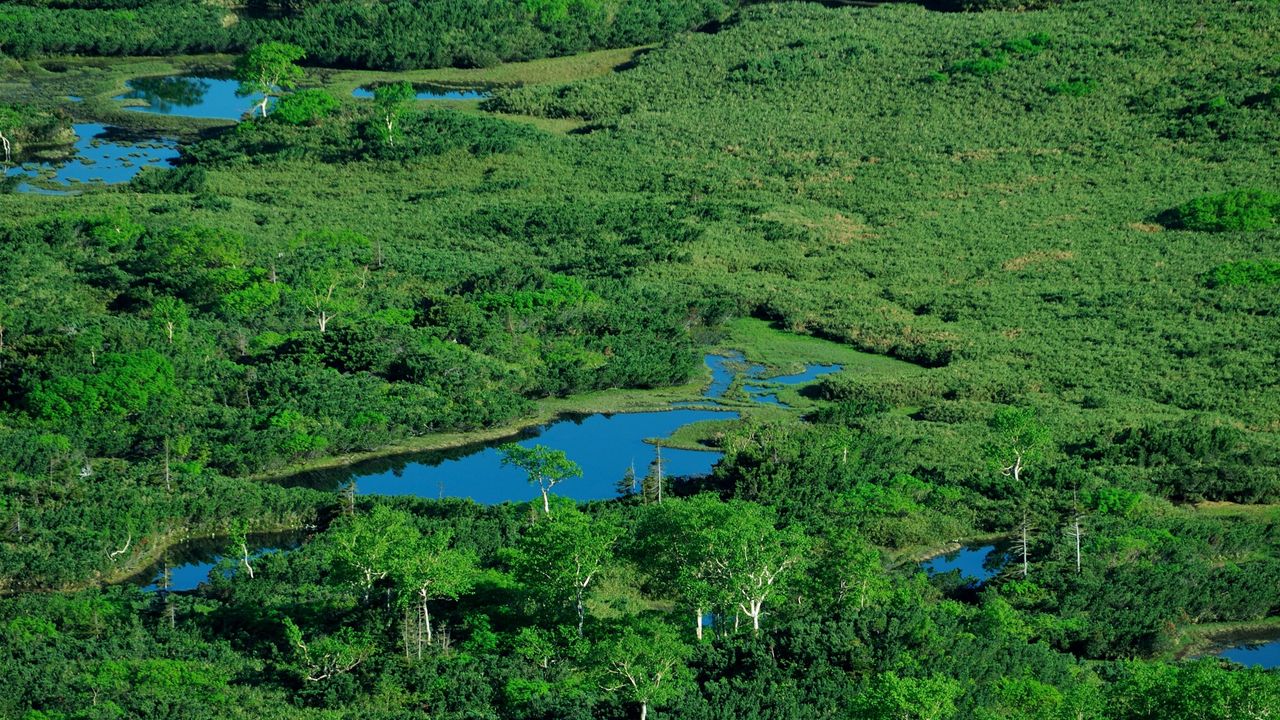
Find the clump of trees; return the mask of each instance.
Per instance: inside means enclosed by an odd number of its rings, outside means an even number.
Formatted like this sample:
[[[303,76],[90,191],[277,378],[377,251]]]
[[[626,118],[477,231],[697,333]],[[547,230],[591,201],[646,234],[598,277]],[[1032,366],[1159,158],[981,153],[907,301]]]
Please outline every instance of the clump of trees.
[[[1171,214],[1174,222],[1178,227],[1189,230],[1212,232],[1237,231],[1255,231],[1271,227],[1280,211],[1280,195],[1258,189],[1242,189],[1204,196],[1190,200],[1174,209]]]

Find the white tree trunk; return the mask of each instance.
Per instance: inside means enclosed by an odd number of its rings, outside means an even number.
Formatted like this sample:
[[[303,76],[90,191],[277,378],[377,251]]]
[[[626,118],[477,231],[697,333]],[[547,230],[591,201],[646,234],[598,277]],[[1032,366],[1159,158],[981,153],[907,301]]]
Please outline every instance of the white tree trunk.
[[[701,606],[695,609],[696,615],[696,634],[697,640],[701,641],[703,638],[703,612]]]
[[[240,545],[242,552],[242,562],[246,568],[250,579],[254,579],[254,571],[252,566],[250,563],[250,556],[246,542],[242,541]]]

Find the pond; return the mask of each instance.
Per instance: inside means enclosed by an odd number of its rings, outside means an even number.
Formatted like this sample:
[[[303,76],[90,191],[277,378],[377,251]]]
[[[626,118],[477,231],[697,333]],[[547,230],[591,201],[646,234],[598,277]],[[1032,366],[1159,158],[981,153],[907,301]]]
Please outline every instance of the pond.
[[[285,482],[334,491],[353,480],[359,494],[408,495],[432,498],[468,498],[483,504],[530,501],[539,496],[539,490],[528,482],[524,471],[502,464],[497,446],[512,440],[506,439],[447,450],[372,460],[337,470],[305,473]],[[669,411],[575,416],[552,422],[522,434],[516,442],[527,447],[539,443],[562,451],[582,468],[583,477],[566,480],[552,490],[554,494],[582,502],[618,497],[618,484],[633,466],[637,476],[643,477],[656,457],[656,448],[644,440],[666,437],[680,427],[697,421],[732,419],[739,415],[728,411],[681,409]],[[662,448],[663,476],[693,476],[707,474],[721,455],[717,452]]]
[[[736,419],[739,415],[731,410],[706,408],[722,397],[740,375],[757,379],[766,371],[763,366],[745,362],[742,355],[707,355],[704,360],[713,375],[705,396],[708,402],[674,404],[670,411],[583,415],[559,419],[520,434],[516,441],[525,446],[540,444],[563,451],[583,469],[583,477],[568,480],[552,489],[555,494],[578,501],[602,500],[618,497],[618,485],[630,468],[639,477],[645,476],[656,457],[656,447],[645,440],[664,438],[685,425],[703,421]],[[529,484],[524,471],[502,465],[497,447],[511,438],[446,450],[379,458],[336,469],[302,473],[283,480],[285,484],[335,491],[353,482],[358,494],[405,495],[432,498],[468,498],[483,504],[530,501],[539,496],[538,488]],[[709,473],[722,454],[714,451],[662,448],[663,476],[701,476]],[[772,378],[768,382],[783,384],[803,383],[840,368],[833,366],[807,366],[802,373]],[[768,401],[758,395],[750,396],[759,403]]]
[[[53,189],[24,182],[17,186],[17,191],[45,194],[63,194],[75,184],[92,182],[113,183],[127,182],[144,167],[166,167],[169,161],[178,157],[177,142],[170,140],[138,136],[122,129],[95,123],[73,124],[77,138],[70,156],[64,160],[53,160],[25,163],[8,174],[41,179],[47,184],[56,184],[64,187]]]
[[[141,101],[145,104],[129,104],[124,107],[127,111],[200,118],[238,120],[262,100],[262,93],[243,96],[238,95],[239,82],[233,79],[210,76],[188,75],[135,78],[126,82],[131,91],[114,98],[119,101]]]
[[[981,584],[996,576],[1000,571],[1003,558],[1003,551],[997,552],[997,545],[993,544],[965,546],[951,552],[935,556],[920,563],[921,568],[930,576],[959,570],[960,577],[975,584]]]
[[[1241,638],[1244,642],[1219,652],[1218,656],[1246,666],[1271,669],[1280,667],[1280,638],[1273,633],[1261,637]]]
[[[191,591],[209,579],[210,574],[231,548],[231,542],[228,538],[184,541],[168,549],[165,557],[142,570],[129,579],[129,583],[141,586],[144,591],[151,592],[163,589],[171,591]],[[269,533],[247,536],[251,558],[257,558],[271,552],[292,549],[301,545],[302,537],[301,533]],[[167,584],[165,578],[166,570],[168,574]],[[238,562],[239,556],[233,556]]]
[[[451,86],[439,84],[424,84],[414,83],[417,100],[474,100],[485,99],[491,96],[491,88],[479,86]],[[374,93],[372,87],[358,87],[352,92],[354,98],[374,98]]]

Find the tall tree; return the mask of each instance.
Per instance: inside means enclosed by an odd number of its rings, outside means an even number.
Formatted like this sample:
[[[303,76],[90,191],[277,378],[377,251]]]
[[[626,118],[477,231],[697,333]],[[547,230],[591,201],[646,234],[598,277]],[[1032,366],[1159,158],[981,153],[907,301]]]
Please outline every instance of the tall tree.
[[[725,537],[721,529],[729,523],[733,507],[709,492],[688,498],[672,500],[660,506],[647,506],[636,531],[635,557],[656,585],[654,591],[658,594],[674,598],[686,608],[682,611],[693,613],[695,638],[702,640],[705,613],[728,601],[721,586],[717,559],[723,556],[727,549],[721,544]]]
[[[578,637],[583,635],[586,612],[586,605],[593,583],[612,556],[612,551],[620,531],[606,520],[591,518],[566,500],[555,516],[546,516],[536,521],[507,553],[507,559],[517,579],[525,585],[543,606],[553,610],[568,611],[575,617]]]
[[[1021,555],[1021,571],[1024,578],[1029,575],[1029,552],[1032,530],[1031,504],[1034,492],[1024,476],[1030,466],[1044,460],[1052,442],[1048,431],[1040,421],[1035,408],[1015,407],[1005,407],[997,411],[990,422],[994,437],[988,446],[988,455],[999,468],[1001,474],[1013,480],[1009,493],[1018,496],[1021,509],[1021,520],[1018,526],[1018,538],[1014,544],[1014,551]]]
[[[399,589],[402,602],[416,601],[419,620],[417,624],[417,657],[421,658],[425,630],[425,641],[428,645],[433,641],[429,603],[433,600],[446,598],[455,599],[470,590],[475,580],[476,562],[474,554],[450,547],[452,533],[444,530],[422,536],[401,555],[392,573]]]
[[[639,706],[639,720],[646,720],[650,707],[665,704],[680,697],[692,687],[692,674],[685,664],[691,652],[665,625],[645,624],[638,627],[627,627],[610,639],[605,646],[601,657],[606,680],[604,687],[607,691],[620,693]]]
[[[738,610],[752,620],[753,632],[759,633],[760,620],[767,602],[778,595],[783,585],[798,568],[808,549],[808,540],[797,528],[777,529],[774,511],[746,501],[734,501],[728,522],[716,530],[714,544],[717,549],[712,562],[718,577],[733,597]]]
[[[335,566],[365,592],[366,599],[376,582],[387,577],[402,564],[402,559],[418,541],[418,533],[407,513],[389,508],[383,505],[376,505],[368,514],[347,516],[337,520],[325,535]]]
[[[154,326],[166,336],[168,344],[173,344],[177,335],[186,330],[190,323],[188,308],[182,301],[171,297],[163,296],[156,299],[152,305],[151,312],[151,319]]]
[[[541,492],[545,514],[550,516],[549,490],[566,479],[582,477],[581,467],[570,460],[563,451],[548,448],[540,444],[527,448],[514,443],[508,443],[498,447],[502,464],[518,467],[527,473],[529,482],[538,486]]]
[[[396,137],[400,134],[399,121],[411,105],[416,96],[416,91],[410,83],[405,81],[378,86],[374,90],[374,104],[380,120],[384,139],[389,146],[394,146]]]
[[[241,83],[237,93],[244,96],[261,93],[264,98],[252,107],[260,110],[262,118],[267,116],[269,100],[280,95],[283,91],[292,89],[303,76],[303,70],[294,63],[307,57],[305,51],[296,45],[273,41],[257,45],[236,60],[235,67],[235,77]]]

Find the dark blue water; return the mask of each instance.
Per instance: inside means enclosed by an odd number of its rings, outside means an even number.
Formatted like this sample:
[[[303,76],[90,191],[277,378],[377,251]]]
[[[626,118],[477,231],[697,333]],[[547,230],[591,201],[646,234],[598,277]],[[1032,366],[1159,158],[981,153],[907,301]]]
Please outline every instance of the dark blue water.
[[[137,78],[125,83],[131,90],[115,100],[143,100],[145,105],[131,105],[124,108],[130,111],[190,117],[238,120],[246,113],[251,111],[262,98],[261,94],[238,96],[239,81],[232,79],[203,76],[180,76]]]
[[[727,356],[709,355],[704,359],[713,376],[705,395],[708,400],[675,403],[670,411],[606,415],[598,414],[559,420],[525,433],[518,442],[527,447],[538,443],[562,451],[582,468],[584,477],[567,480],[551,489],[554,494],[582,502],[618,497],[618,484],[631,467],[640,478],[646,475],[655,457],[655,447],[644,440],[666,437],[684,425],[702,421],[735,419],[739,415],[732,411],[688,407],[692,405],[714,405],[740,376],[759,378],[767,371],[764,366],[746,362],[740,353]],[[506,440],[441,451],[374,459],[343,468],[303,473],[283,482],[334,491],[353,481],[359,494],[408,495],[431,498],[468,498],[482,504],[531,501],[541,496],[537,487],[529,484],[525,472],[502,464],[496,447]],[[665,448],[662,452],[664,476],[699,476],[708,474],[722,455],[717,452]],[[840,366],[808,366],[803,373],[767,379],[769,383],[788,384],[807,382],[826,373],[838,371]],[[752,401],[778,403],[774,389],[751,394]]]
[[[553,494],[583,502],[618,497],[617,486],[632,466],[637,476],[644,477],[656,456],[655,447],[644,440],[667,437],[678,428],[698,421],[734,419],[738,413],[725,411],[682,409],[663,412],[598,414],[559,420],[531,431],[516,442],[527,447],[539,444],[561,450],[582,468],[584,476],[567,480],[551,489]],[[338,470],[305,473],[285,482],[332,490],[354,480],[359,494],[406,495],[433,498],[469,498],[481,504],[530,501],[541,496],[537,487],[530,484],[524,471],[502,464],[496,446],[508,441],[504,440],[451,450],[371,460]],[[721,455],[715,452],[662,448],[663,476],[695,476],[708,474]]]
[[[958,570],[962,578],[980,583],[989,580],[999,572],[999,567],[989,560],[998,560],[991,557],[996,545],[966,546],[953,552],[933,557],[921,563],[921,567],[930,575],[939,574]]]
[[[487,88],[477,87],[452,87],[443,85],[425,84],[414,84],[417,100],[475,100],[489,98],[492,94]],[[353,90],[353,96],[357,98],[374,98],[374,93],[371,88],[360,87]]]
[[[178,157],[177,142],[160,139],[140,139],[121,129],[94,123],[72,125],[77,135],[73,157],[66,161],[26,163],[10,172],[35,178],[53,168],[53,182],[66,188],[52,190],[33,186],[28,183],[18,184],[17,191],[22,192],[62,194],[75,184],[92,182],[119,183],[128,181],[144,167],[167,167],[169,160]]]
[[[1240,645],[1220,652],[1219,656],[1243,665],[1270,669],[1280,667],[1280,638],[1268,640],[1260,640]]]
[[[187,591],[196,589],[200,584],[209,580],[210,574],[231,548],[230,540],[201,539],[180,543],[167,551],[167,557],[134,576],[130,581],[141,586],[146,593],[165,589],[172,591]],[[294,533],[248,536],[251,561],[269,553],[295,548],[301,544],[301,535]],[[169,581],[166,589],[164,585],[164,571],[167,564],[169,572]],[[232,559],[237,562],[237,571],[243,571],[243,566],[238,564],[239,555],[232,555]]]

